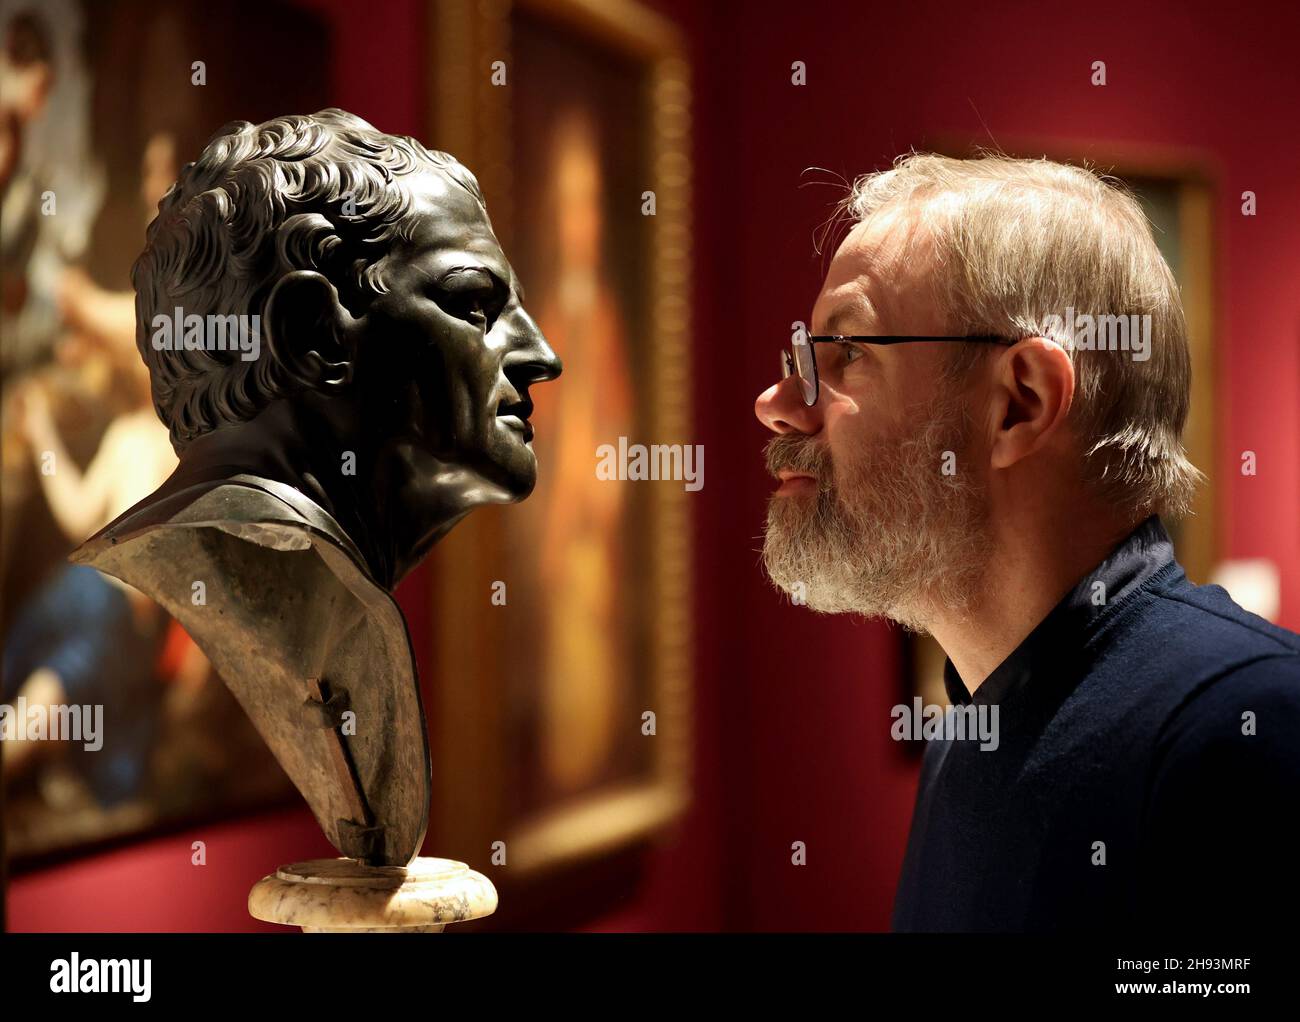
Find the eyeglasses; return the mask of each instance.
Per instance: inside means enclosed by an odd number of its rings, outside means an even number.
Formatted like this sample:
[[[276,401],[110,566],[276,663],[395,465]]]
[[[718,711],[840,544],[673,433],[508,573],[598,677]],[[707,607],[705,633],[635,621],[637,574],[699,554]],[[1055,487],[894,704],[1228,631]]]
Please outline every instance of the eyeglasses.
[[[796,335],[790,348],[781,350],[783,380],[796,373],[799,378],[804,404],[810,407],[816,404],[819,394],[819,378],[814,345],[820,343],[858,343],[884,345],[923,342],[946,342],[991,343],[1008,346],[1016,342],[1007,338],[990,335],[966,336],[879,336],[847,335]]]

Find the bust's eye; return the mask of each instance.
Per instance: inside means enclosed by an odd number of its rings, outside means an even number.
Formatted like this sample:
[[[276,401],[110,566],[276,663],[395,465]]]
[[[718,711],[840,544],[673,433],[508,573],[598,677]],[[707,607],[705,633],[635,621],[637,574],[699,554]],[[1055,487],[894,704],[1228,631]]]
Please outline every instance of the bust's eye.
[[[504,289],[495,277],[483,270],[472,268],[451,270],[437,281],[434,297],[449,314],[472,323],[484,325],[494,320],[501,310]]]
[[[473,291],[453,291],[448,294],[447,304],[449,311],[460,318],[474,320],[486,320],[486,302],[487,296],[483,291],[475,290]]]

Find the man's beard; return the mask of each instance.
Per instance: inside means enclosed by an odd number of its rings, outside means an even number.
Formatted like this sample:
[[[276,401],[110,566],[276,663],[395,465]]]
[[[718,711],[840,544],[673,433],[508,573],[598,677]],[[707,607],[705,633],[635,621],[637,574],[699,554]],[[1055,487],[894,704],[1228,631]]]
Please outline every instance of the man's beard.
[[[768,576],[781,589],[816,611],[890,618],[911,630],[924,631],[936,608],[961,614],[978,597],[989,551],[985,491],[966,455],[970,431],[961,404],[949,397],[930,410],[919,430],[872,440],[846,464],[834,465],[827,445],[800,434],[783,434],[771,439],[764,454],[772,475],[782,468],[811,473],[819,484],[816,497],[772,497],[769,504],[763,556]]]

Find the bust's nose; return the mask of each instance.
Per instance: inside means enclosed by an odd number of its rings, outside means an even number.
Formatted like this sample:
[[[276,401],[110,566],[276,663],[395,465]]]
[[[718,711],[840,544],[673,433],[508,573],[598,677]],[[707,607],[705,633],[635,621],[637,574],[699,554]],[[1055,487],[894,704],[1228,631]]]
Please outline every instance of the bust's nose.
[[[515,328],[510,346],[504,358],[504,370],[508,379],[518,387],[556,379],[561,373],[563,368],[561,360],[549,344],[538,326],[526,312],[521,309],[517,312]]]

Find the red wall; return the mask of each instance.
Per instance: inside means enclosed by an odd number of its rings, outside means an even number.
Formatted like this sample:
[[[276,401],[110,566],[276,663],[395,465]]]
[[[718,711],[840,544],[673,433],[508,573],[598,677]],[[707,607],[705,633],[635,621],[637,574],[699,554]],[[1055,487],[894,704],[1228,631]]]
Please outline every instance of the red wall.
[[[915,789],[916,763],[888,736],[888,708],[900,699],[895,636],[883,625],[824,618],[787,606],[764,584],[757,563],[768,482],[759,457],[766,436],[752,415],[753,399],[775,374],[777,348],[793,319],[806,319],[821,280],[811,236],[837,195],[822,187],[800,188],[802,169],[817,165],[848,176],[884,165],[911,147],[996,140],[1071,140],[1104,166],[1116,147],[1174,147],[1215,168],[1219,187],[1217,258],[1222,546],[1225,556],[1270,556],[1284,573],[1282,623],[1300,629],[1300,248],[1300,146],[1294,130],[1300,75],[1294,53],[1300,16],[1217,13],[1178,2],[1088,4],[1075,13],[1031,3],[992,5],[719,4],[664,0],[655,5],[678,19],[691,36],[696,70],[696,440],[707,447],[707,485],[693,497],[696,510],[696,804],[682,825],[646,858],[642,882],[618,905],[593,905],[589,929],[886,929]],[[305,811],[204,830],[210,855],[203,884],[192,882],[186,834],[13,881],[9,924],[15,929],[238,929],[256,926],[242,913],[248,886],[274,864],[330,851]],[[390,131],[421,133],[424,81],[418,3],[369,4],[364,24],[342,0],[311,0],[340,21],[338,102]],[[1259,195],[1259,217],[1241,218],[1238,195],[1248,188]],[[1237,465],[1242,449],[1258,453],[1259,475],[1242,478]],[[1093,60],[1107,61],[1109,85],[1088,84]],[[807,63],[808,85],[790,85],[793,60]],[[790,866],[790,845],[807,844],[808,866]],[[403,593],[414,628],[424,618]]]
[[[1056,4],[1014,3],[971,5],[955,1],[930,4],[762,4],[763,16],[715,16],[702,54],[701,100],[731,113],[699,161],[701,212],[721,222],[721,280],[709,278],[700,344],[719,349],[710,378],[722,431],[710,453],[711,472],[735,466],[725,484],[714,474],[704,492],[724,504],[728,530],[714,532],[725,592],[702,593],[703,611],[723,636],[733,668],[722,679],[723,720],[741,712],[726,796],[732,866],[746,876],[728,922],[758,928],[880,928],[886,926],[916,777],[885,735],[895,686],[886,628],[821,618],[787,607],[759,582],[751,547],[734,539],[757,535],[766,481],[757,455],[763,436],[749,412],[753,398],[773,377],[776,347],[794,319],[807,319],[823,265],[811,252],[811,235],[837,194],[823,187],[798,188],[804,167],[823,167],[849,176],[882,166],[910,148],[1014,138],[1077,139],[1104,166],[1113,146],[1183,148],[1218,170],[1218,391],[1223,395],[1219,458],[1224,556],[1268,555],[1285,577],[1282,622],[1300,628],[1300,245],[1300,144],[1294,131],[1300,79],[1293,43],[1300,35],[1300,14],[1251,15],[1245,8],[1193,8],[1184,2]],[[809,841],[809,869],[787,866],[790,840]],[[1259,195],[1260,216],[1242,218],[1238,195],[1248,188]],[[1259,476],[1240,476],[1241,450],[1258,452]],[[1092,61],[1106,60],[1109,85],[1089,84]],[[790,85],[793,60],[807,63],[807,86]]]

